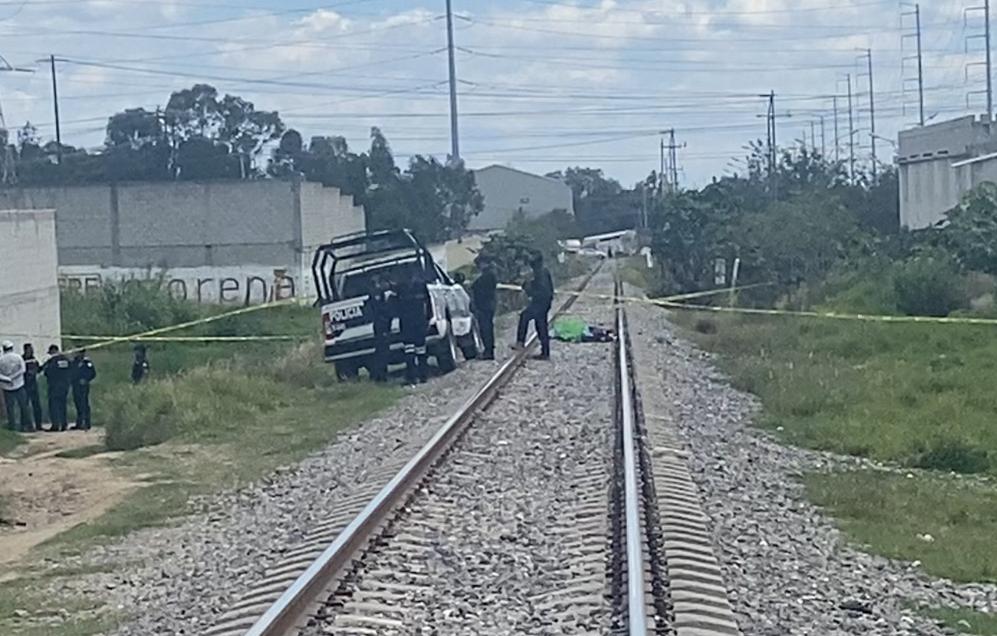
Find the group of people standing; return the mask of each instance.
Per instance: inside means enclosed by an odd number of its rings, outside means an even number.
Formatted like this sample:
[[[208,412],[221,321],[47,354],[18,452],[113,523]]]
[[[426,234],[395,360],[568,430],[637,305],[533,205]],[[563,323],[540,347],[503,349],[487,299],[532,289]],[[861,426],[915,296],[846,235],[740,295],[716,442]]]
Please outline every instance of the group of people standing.
[[[23,432],[42,431],[43,415],[40,395],[39,376],[45,375],[47,387],[47,402],[52,432],[68,431],[68,397],[72,395],[76,412],[76,430],[89,430],[92,426],[90,399],[90,387],[97,375],[95,366],[84,349],[77,350],[70,361],[54,343],[48,349],[48,358],[43,365],[36,357],[31,343],[24,345],[22,354],[17,354],[13,342],[5,341],[0,345],[0,389],[5,407],[8,429]]]
[[[550,343],[548,320],[554,294],[554,286],[551,273],[544,265],[543,256],[537,252],[530,261],[531,277],[523,287],[528,299],[527,307],[520,313],[514,350],[521,350],[525,345],[529,325],[532,321],[541,345],[541,352],[535,359],[548,360],[550,356]],[[474,312],[485,349],[483,358],[487,360],[494,360],[494,318],[497,306],[497,277],[493,262],[485,260],[478,264],[482,272],[472,285],[471,291]]]
[[[387,382],[393,320],[397,317],[404,347],[406,367],[406,384],[425,383],[428,377],[426,329],[430,298],[426,282],[419,273],[414,273],[410,280],[400,285],[395,285],[382,277],[374,277],[372,291],[364,308],[364,314],[372,320],[375,340],[375,351],[371,376],[375,382]],[[550,340],[548,326],[548,315],[553,301],[554,289],[552,277],[539,253],[530,260],[532,276],[523,288],[529,299],[527,306],[520,314],[515,349],[521,349],[525,344],[529,323],[533,322],[541,344],[541,354],[536,358],[546,360],[550,355]],[[497,307],[497,294],[498,280],[494,265],[490,260],[482,259],[478,264],[481,273],[471,286],[472,311],[476,319],[483,346],[481,360],[495,360],[494,320]]]

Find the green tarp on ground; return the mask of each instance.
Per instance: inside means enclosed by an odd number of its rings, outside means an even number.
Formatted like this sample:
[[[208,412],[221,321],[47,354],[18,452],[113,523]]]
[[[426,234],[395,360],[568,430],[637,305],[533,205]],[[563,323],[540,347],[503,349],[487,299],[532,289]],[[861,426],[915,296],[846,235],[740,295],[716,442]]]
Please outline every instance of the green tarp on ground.
[[[553,326],[554,336],[557,340],[572,342],[581,342],[588,326],[585,321],[577,317],[568,316],[557,319]]]

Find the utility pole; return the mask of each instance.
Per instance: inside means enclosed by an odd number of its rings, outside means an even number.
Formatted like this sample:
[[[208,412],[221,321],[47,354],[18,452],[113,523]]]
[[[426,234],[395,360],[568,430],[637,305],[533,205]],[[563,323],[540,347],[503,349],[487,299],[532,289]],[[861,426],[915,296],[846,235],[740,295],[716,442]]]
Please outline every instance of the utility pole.
[[[54,54],[50,56],[50,61],[52,86],[56,136],[57,150],[57,164],[62,165],[63,151],[61,136],[61,128],[59,104],[56,65],[56,60]]]
[[[812,120],[810,122],[811,148],[811,149],[815,154],[817,149],[816,146],[816,131],[815,133],[816,122]]]
[[[986,64],[987,117],[988,122],[993,120],[993,89],[992,80],[993,74],[991,54],[991,35],[990,12],[990,0],[985,0],[984,4],[985,26]]]
[[[665,169],[665,145],[663,133],[660,139],[660,165],[658,178],[659,186],[659,192],[664,193],[667,181]]]
[[[677,147],[675,137],[675,129],[673,128],[669,130],[670,138],[669,146],[670,154],[670,165],[672,173],[671,181],[673,193],[678,191],[678,174]]]
[[[821,145],[821,155],[822,159],[826,160],[826,147],[825,124],[825,115],[819,115],[820,123]]]
[[[838,105],[838,95],[833,95],[833,113],[834,135],[835,157],[835,162],[836,164],[840,163],[840,143],[839,128]]]
[[[770,189],[773,199],[778,199],[776,174],[777,160],[777,135],[775,101],[775,93],[774,90],[766,94],[762,94],[758,96],[767,100],[768,104],[767,112],[765,116],[767,125],[767,157],[770,185]]]
[[[871,157],[872,163],[872,178],[875,183],[877,176],[876,128],[875,107],[873,69],[873,58],[871,49],[866,49],[866,54],[868,66],[869,96],[870,124]]]
[[[854,186],[855,180],[855,160],[854,135],[855,137],[851,78],[851,74],[847,74],[848,90],[847,96],[848,104],[849,136],[849,169],[850,181]]]
[[[453,20],[451,0],[446,0],[446,17],[448,41],[449,71],[450,108],[451,128],[451,161],[455,163],[461,162],[459,140],[457,89]]]

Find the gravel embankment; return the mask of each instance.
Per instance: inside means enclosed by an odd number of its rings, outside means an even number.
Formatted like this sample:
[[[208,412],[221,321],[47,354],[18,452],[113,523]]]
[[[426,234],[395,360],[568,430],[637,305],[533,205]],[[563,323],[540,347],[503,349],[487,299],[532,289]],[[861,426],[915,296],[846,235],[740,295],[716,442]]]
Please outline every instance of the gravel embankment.
[[[115,571],[60,581],[50,593],[94,603],[133,617],[116,632],[122,635],[199,635],[232,602],[281,559],[283,552],[298,542],[309,528],[323,520],[359,490],[380,467],[409,459],[461,403],[498,368],[501,361],[463,363],[456,373],[437,378],[404,396],[396,405],[378,417],[344,433],[334,443],[295,466],[284,468],[242,489],[224,492],[196,501],[195,514],[177,526],[142,530],[109,545],[94,547],[83,556],[60,563],[64,567],[114,563]],[[511,331],[500,335],[496,353],[501,358],[508,354]]]
[[[957,602],[983,610],[997,611],[997,587],[981,585],[957,585],[925,576],[914,564],[900,563],[865,554],[847,546],[831,520],[807,501],[798,477],[805,472],[866,465],[857,460],[783,446],[750,424],[760,409],[755,399],[732,388],[713,366],[710,357],[679,337],[661,309],[632,305],[628,309],[633,339],[649,349],[651,362],[642,372],[644,378],[659,378],[660,404],[690,452],[690,467],[704,498],[704,509],[712,519],[715,541],[742,629],[746,636],[938,635],[951,633],[907,608],[910,601],[941,605]]]

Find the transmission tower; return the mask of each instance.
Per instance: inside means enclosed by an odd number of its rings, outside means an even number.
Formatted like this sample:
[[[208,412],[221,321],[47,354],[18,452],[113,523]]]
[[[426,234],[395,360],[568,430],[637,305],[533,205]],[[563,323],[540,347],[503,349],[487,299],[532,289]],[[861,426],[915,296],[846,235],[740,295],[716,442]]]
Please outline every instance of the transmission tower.
[[[925,126],[923,57],[922,50],[922,38],[920,5],[916,3],[911,11],[901,11],[900,17],[901,23],[901,67],[902,89],[902,112],[905,117],[916,103],[918,118],[918,125]]]
[[[0,181],[4,184],[11,184],[16,183],[17,179],[16,170],[16,163],[14,153],[14,147],[11,142],[9,130],[6,123],[3,111],[2,102],[0,98],[0,141],[3,145],[2,155],[0,155]],[[32,73],[34,69],[21,68],[13,66],[4,58],[0,55],[0,73],[5,72]]]
[[[985,89],[976,90],[967,92],[966,99],[968,109],[973,95],[985,94],[986,100],[987,121],[993,121],[993,75],[991,49],[991,35],[990,0],[984,0],[984,5],[976,6],[965,9],[964,14],[964,25],[968,30],[971,15],[982,13],[983,24],[981,33],[972,34],[967,36],[965,42],[965,48],[967,55],[970,51],[970,42],[976,40],[983,39],[984,43],[983,60],[969,63],[966,66],[965,73],[967,82],[970,82],[970,69],[981,65],[985,67]]]

